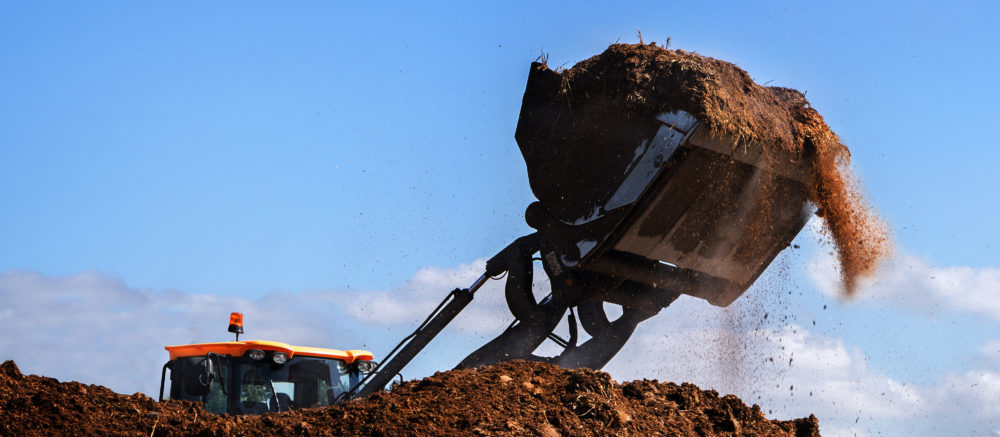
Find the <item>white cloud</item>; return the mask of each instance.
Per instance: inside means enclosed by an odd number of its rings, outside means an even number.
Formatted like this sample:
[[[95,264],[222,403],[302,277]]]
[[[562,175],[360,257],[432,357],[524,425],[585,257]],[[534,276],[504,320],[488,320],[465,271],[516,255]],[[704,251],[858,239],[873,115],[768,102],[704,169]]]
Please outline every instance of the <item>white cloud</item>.
[[[980,350],[980,354],[983,358],[989,362],[1000,363],[1000,339],[995,339],[987,341]]]
[[[333,298],[354,303],[346,309],[349,315],[366,323],[407,326],[413,327],[422,322],[452,289],[469,287],[484,271],[485,261],[481,259],[471,263],[448,269],[433,267],[420,269],[412,278],[396,289],[389,291],[378,291],[359,293],[332,293]],[[498,332],[507,326],[511,319],[506,316],[506,305],[503,298],[503,281],[488,281],[476,294],[475,299],[451,325],[452,329],[457,329],[471,335],[487,335]]]
[[[935,315],[961,313],[974,314],[1000,322],[1000,268],[975,268],[963,266],[935,267],[915,256],[898,253],[885,263],[875,276],[861,279],[857,297],[861,299],[885,299],[925,315]],[[823,292],[832,296],[840,296],[839,278],[832,255],[828,253],[815,257],[808,266],[811,277]]]
[[[247,338],[275,339],[292,343],[340,348],[366,347],[382,354],[419,323],[452,288],[468,286],[482,269],[483,260],[453,268],[427,268],[393,291],[321,291],[306,293],[272,293],[257,299],[134,289],[120,280],[90,271],[59,278],[28,272],[0,272],[0,359],[15,359],[25,372],[106,385],[120,392],[157,393],[160,366],[166,359],[165,344],[227,340],[230,336],[224,328],[228,311],[243,311],[247,319]],[[891,378],[868,366],[865,352],[839,338],[826,336],[776,317],[788,303],[774,298],[786,293],[754,293],[753,289],[728,309],[717,308],[697,299],[683,297],[659,315],[642,324],[634,337],[606,369],[619,380],[655,377],[662,380],[687,381],[725,393],[735,393],[747,402],[760,404],[769,417],[790,418],[817,414],[825,436],[898,433],[923,434],[990,432],[1000,429],[1000,375],[996,366],[1000,353],[1000,339],[993,339],[980,346],[980,359],[923,386]],[[417,377],[448,368],[474,349],[500,332],[511,321],[503,300],[503,281],[490,281],[463,314],[416,360],[407,377]]]
[[[919,385],[893,379],[869,367],[862,350],[844,343],[841,339],[826,337],[794,324],[770,328],[734,331],[719,323],[691,323],[691,320],[709,320],[713,311],[718,320],[722,309],[684,305],[686,323],[678,323],[675,318],[661,319],[662,314],[640,326],[641,331],[606,369],[620,380],[649,378],[651,368],[655,377],[663,380],[692,382],[706,389],[717,389],[721,394],[734,393],[749,404],[758,403],[770,418],[788,419],[816,414],[824,436],[889,434],[940,435],[944,429],[951,435],[1000,432],[1000,374],[997,370],[979,369],[948,375],[932,384]]]
[[[645,378],[692,382],[704,388],[737,395],[746,402],[760,404],[768,417],[786,419],[815,415],[819,418],[823,436],[884,435],[952,435],[991,434],[1000,431],[1000,366],[1000,340],[988,340],[980,348],[980,357],[956,366],[939,378],[914,382],[891,377],[868,364],[868,354],[886,351],[865,351],[840,338],[822,334],[810,327],[775,316],[797,311],[780,298],[787,293],[767,287],[754,287],[729,308],[717,308],[696,299],[683,297],[655,317],[643,323],[623,350],[606,368],[618,380]],[[935,360],[934,350],[901,354],[916,360]]]
[[[411,330],[454,288],[470,286],[485,262],[480,261],[452,269],[426,268],[395,290],[363,292],[333,290],[304,293],[271,293],[254,300],[240,297],[135,289],[118,279],[95,272],[84,272],[63,277],[52,277],[33,272],[9,271],[0,274],[0,360],[14,359],[24,372],[105,385],[119,392],[157,393],[161,366],[167,359],[164,345],[228,340],[234,338],[226,330],[229,312],[244,312],[247,332],[241,339],[271,339],[296,344],[343,349],[367,348],[383,354]],[[481,338],[499,333],[510,320],[502,300],[502,282],[488,281],[472,303],[445,332],[452,344],[436,341],[430,346],[432,360],[415,363],[418,376],[453,365],[481,342]]]

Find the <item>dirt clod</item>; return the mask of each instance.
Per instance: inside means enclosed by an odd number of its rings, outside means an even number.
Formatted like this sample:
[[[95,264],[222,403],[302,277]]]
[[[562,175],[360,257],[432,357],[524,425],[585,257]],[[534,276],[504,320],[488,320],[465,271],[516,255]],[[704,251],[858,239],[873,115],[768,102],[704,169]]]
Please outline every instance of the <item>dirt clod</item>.
[[[335,406],[253,416],[234,417],[207,413],[196,403],[169,400],[159,403],[144,395],[121,395],[101,386],[59,381],[52,378],[20,374],[12,360],[0,366],[0,435],[98,435],[187,436],[284,435],[338,436],[343,435],[401,436],[454,435],[486,435],[595,436],[600,435],[819,436],[816,417],[787,421],[766,420],[758,406],[748,407],[733,395],[720,397],[715,391],[703,391],[691,384],[678,385],[647,380],[615,383],[606,373],[588,370],[568,370],[547,364],[517,361],[480,368],[438,373],[422,380],[405,382],[390,393],[381,393]],[[503,375],[532,384],[502,384]]]

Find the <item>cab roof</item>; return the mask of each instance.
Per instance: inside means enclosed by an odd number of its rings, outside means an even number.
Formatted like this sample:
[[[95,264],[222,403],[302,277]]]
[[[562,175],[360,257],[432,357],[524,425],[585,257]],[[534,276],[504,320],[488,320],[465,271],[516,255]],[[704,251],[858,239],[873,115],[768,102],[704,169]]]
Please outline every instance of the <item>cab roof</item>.
[[[270,341],[232,341],[228,342],[206,343],[180,345],[174,345],[164,346],[170,355],[170,360],[185,357],[200,356],[210,353],[233,356],[243,356],[248,350],[255,349],[270,351],[283,352],[290,358],[297,356],[304,356],[342,360],[349,364],[356,360],[367,361],[373,360],[373,353],[363,350],[341,350],[290,345],[286,343]]]

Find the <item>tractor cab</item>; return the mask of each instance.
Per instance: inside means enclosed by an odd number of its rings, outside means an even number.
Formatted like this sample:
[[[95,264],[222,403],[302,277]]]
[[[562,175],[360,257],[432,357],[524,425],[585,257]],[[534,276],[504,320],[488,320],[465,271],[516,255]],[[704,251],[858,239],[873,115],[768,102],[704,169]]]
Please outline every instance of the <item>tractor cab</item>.
[[[201,402],[205,410],[217,414],[259,414],[311,407],[328,406],[347,398],[351,389],[376,367],[371,352],[360,350],[342,350],[297,346],[271,341],[238,341],[238,336],[242,331],[242,314],[235,313],[231,316],[230,331],[237,334],[237,341],[166,346],[171,359],[164,365],[161,377],[160,398],[162,402],[167,369],[170,370],[169,398]]]

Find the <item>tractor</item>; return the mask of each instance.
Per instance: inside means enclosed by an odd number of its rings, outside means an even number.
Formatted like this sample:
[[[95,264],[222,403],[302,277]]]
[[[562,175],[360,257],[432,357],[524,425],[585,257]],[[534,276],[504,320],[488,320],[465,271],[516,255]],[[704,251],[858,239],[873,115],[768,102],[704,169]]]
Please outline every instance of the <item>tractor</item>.
[[[229,332],[236,334],[236,341],[166,346],[170,359],[163,367],[161,375],[160,398],[162,402],[167,370],[170,370],[170,398],[201,402],[205,410],[212,413],[238,415],[288,411],[292,409],[332,405],[348,397],[351,388],[357,385],[363,377],[373,371],[376,365],[371,352],[362,350],[340,350],[298,346],[272,341],[239,341],[239,334],[243,333],[243,314],[233,312],[230,317]]]
[[[724,307],[740,297],[801,230],[813,212],[805,192],[811,174],[802,163],[766,161],[759,150],[737,147],[738,139],[716,136],[696,117],[682,109],[643,116],[625,111],[610,111],[601,105],[568,107],[557,98],[563,83],[558,73],[537,62],[531,65],[515,134],[536,200],[526,208],[525,221],[535,232],[517,239],[487,261],[483,274],[468,287],[453,290],[419,327],[375,365],[369,351],[320,349],[252,341],[169,346],[170,397],[202,401],[209,411],[236,414],[253,414],[335,403],[383,390],[407,364],[468,304],[486,281],[506,274],[505,297],[514,322],[504,331],[457,364],[462,369],[514,359],[545,361],[565,367],[600,369],[620,351],[640,323],[658,313],[684,294]],[[552,286],[548,296],[537,300],[531,286],[537,260]],[[552,358],[533,354],[546,339],[557,343],[563,351]],[[620,305],[623,313],[613,320],[605,311],[605,303]],[[570,334],[565,338],[552,332],[566,316]],[[769,187],[766,203],[756,197],[765,180]],[[590,338],[579,342],[580,327]]]

